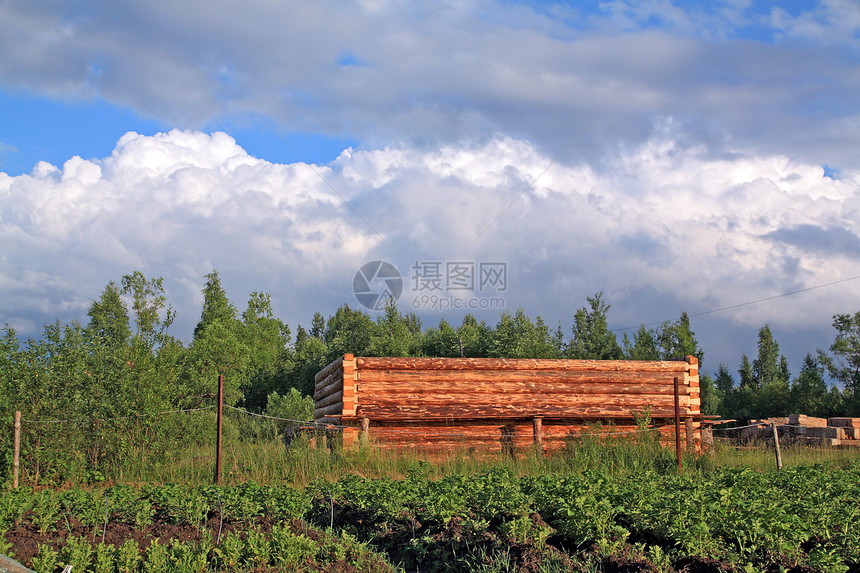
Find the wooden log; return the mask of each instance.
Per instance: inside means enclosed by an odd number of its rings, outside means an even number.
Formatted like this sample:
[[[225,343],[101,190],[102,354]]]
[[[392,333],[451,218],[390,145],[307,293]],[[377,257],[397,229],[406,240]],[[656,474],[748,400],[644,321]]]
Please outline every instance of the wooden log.
[[[813,426],[811,427],[807,426],[806,432],[806,436],[812,438],[828,438],[840,440],[845,438],[845,429],[841,427],[823,427]]]
[[[339,369],[342,365],[345,358],[345,356],[334,361],[325,367],[316,374],[314,378],[315,383],[320,381],[325,378],[335,370]],[[350,357],[349,360],[352,360],[352,355],[345,355]]]
[[[315,408],[314,413],[315,419],[326,417],[336,414],[341,414],[344,408],[342,403],[340,402],[328,406]]]
[[[362,399],[375,395],[397,397],[404,400],[406,396],[456,396],[458,400],[470,400],[477,396],[518,396],[576,396],[595,395],[610,397],[618,395],[637,396],[673,396],[673,389],[671,385],[643,384],[639,385],[605,384],[520,384],[505,382],[484,384],[422,383],[406,383],[396,380],[389,384],[378,382],[359,382],[358,386]],[[689,388],[683,386],[679,388],[680,395],[698,399],[698,395],[691,392]]]
[[[358,368],[356,379],[366,383],[376,382],[389,385],[400,384],[494,384],[507,381],[523,384],[555,384],[564,385],[571,384],[590,385],[613,384],[635,385],[644,384],[673,386],[673,372],[636,372],[632,371],[608,372],[555,371],[541,370],[477,370],[473,371],[459,370],[441,370],[437,369],[413,370],[393,369],[365,370]]]
[[[355,360],[358,371],[365,370],[456,370],[460,371],[491,370],[495,371],[524,370],[572,371],[591,372],[621,372],[625,371],[644,372],[687,372],[689,368],[688,362],[675,361],[573,360],[535,359],[458,358],[405,358],[383,357],[360,357]]]
[[[352,355],[345,355],[343,366],[343,415],[352,415],[356,414],[356,409],[359,399],[357,392],[357,386],[355,380],[355,361],[351,359],[348,360],[347,357],[351,358]]]
[[[343,394],[342,390],[330,394],[327,396],[318,400],[315,400],[315,408],[321,408],[335,404],[343,402]]]
[[[497,421],[492,424],[485,424],[480,421],[471,421],[457,422],[447,425],[427,426],[404,422],[399,424],[374,421],[369,430],[373,435],[398,435],[413,436],[479,434],[488,434],[497,433],[504,425],[513,429],[514,433],[532,442],[534,435],[534,419],[517,421],[513,420],[505,422]],[[571,425],[560,425],[551,420],[544,420],[541,425],[542,437],[547,438],[552,436],[561,437],[581,433],[613,435],[622,435],[628,432],[632,437],[638,430],[637,426],[591,425],[579,423]]]
[[[314,395],[327,393],[331,391],[331,389],[340,389],[343,385],[343,370],[337,370],[322,381],[314,386]]]
[[[795,425],[811,427],[827,427],[828,423],[827,419],[808,416],[800,414],[791,414],[789,417],[789,425]]]
[[[860,428],[860,418],[854,417],[833,417],[828,419],[828,425],[833,427],[854,428]]]
[[[328,386],[335,383],[343,378],[342,374],[343,370],[342,365],[330,372],[324,377],[319,380],[315,381],[315,391]]]
[[[337,377],[332,379],[331,376],[325,380],[329,380],[329,383],[325,385],[320,385],[315,391],[313,397],[316,400],[323,398],[335,392],[342,391],[343,387],[343,381],[342,372],[339,372]]]
[[[463,404],[454,406],[446,405],[433,406],[429,405],[399,404],[391,404],[384,407],[362,403],[356,406],[356,415],[370,417],[374,419],[422,419],[431,418],[455,420],[459,419],[490,418],[508,419],[519,418],[530,419],[536,415],[559,418],[601,419],[632,418],[631,411],[627,407],[605,406],[580,406],[575,409],[558,407],[547,405],[529,405],[529,409],[514,407],[501,403],[494,405],[485,405]],[[652,408],[651,413],[652,418],[672,418],[674,414],[673,408]],[[680,413],[684,416],[694,414],[686,408],[681,408]]]
[[[546,407],[575,410],[581,407],[592,406],[596,407],[604,405],[632,410],[649,404],[653,408],[670,407],[674,404],[672,395],[647,395],[643,396],[586,394],[587,395],[567,394],[562,395],[516,394],[501,392],[499,394],[461,395],[406,394],[390,395],[378,393],[374,394],[362,394],[361,404],[371,409],[397,407],[403,404],[413,408],[446,408],[454,410],[463,407],[490,407],[497,406],[509,409],[526,410],[532,407]],[[681,407],[689,407],[694,400],[682,395],[678,397]]]

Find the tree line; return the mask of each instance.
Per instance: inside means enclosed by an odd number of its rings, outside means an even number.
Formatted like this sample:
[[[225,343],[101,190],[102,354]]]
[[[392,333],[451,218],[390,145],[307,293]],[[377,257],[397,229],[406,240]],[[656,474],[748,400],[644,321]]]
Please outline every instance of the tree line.
[[[63,444],[62,451],[95,468],[104,460],[128,454],[131,443],[163,448],[196,432],[184,422],[171,423],[153,416],[157,412],[205,407],[214,403],[218,373],[225,376],[225,403],[255,412],[295,416],[307,413],[315,373],[340,355],[540,358],[663,360],[695,355],[704,364],[704,356],[686,314],[652,329],[642,326],[630,336],[617,337],[607,324],[610,307],[601,292],[587,298],[586,304],[574,312],[571,332],[549,325],[539,316],[533,319],[522,309],[501,312],[495,326],[467,314],[456,327],[443,318],[437,325],[425,327],[414,312],[401,313],[392,301],[376,319],[345,304],[328,317],[316,311],[309,326],[296,326],[295,331],[274,315],[269,294],[253,291],[241,312],[228,297],[215,270],[204,277],[202,313],[188,345],[169,333],[176,315],[167,300],[162,278],[148,278],[138,271],[108,283],[88,309],[86,323],[46,324],[39,338],[22,341],[7,324],[0,340],[0,419],[10,421],[15,410],[22,410],[32,420],[77,419],[81,443]],[[860,312],[834,316],[835,340],[828,351],[817,350],[807,355],[799,373],[793,377],[768,325],[761,327],[754,358],[743,355],[736,371],[721,363],[713,376],[701,371],[702,411],[743,419],[800,412],[812,415],[860,415]],[[46,422],[30,443],[30,448],[51,448],[55,436]],[[129,417],[121,429],[102,420]],[[841,383],[842,389],[828,382],[828,375]]]

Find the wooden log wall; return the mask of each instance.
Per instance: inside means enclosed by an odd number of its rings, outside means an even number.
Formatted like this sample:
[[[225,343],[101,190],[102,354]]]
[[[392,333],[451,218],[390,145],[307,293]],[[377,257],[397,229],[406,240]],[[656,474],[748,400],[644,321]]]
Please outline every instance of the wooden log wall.
[[[690,420],[698,435],[700,404],[697,358],[691,356],[685,361],[619,361],[455,358],[386,358],[345,356],[320,371],[315,378],[315,419],[321,423],[345,425],[344,444],[354,443],[359,434],[378,447],[394,449],[419,449],[430,452],[463,449],[493,453],[521,450],[536,445],[546,451],[558,450],[583,433],[595,433],[595,421],[611,425],[600,430],[605,433],[636,430],[633,413],[649,408],[654,424],[661,425],[674,418],[674,377],[679,379],[680,417]]]
[[[314,418],[317,423],[339,424],[344,413],[344,362],[353,362],[353,356],[348,354],[330,364],[315,375],[314,404],[315,402]]]

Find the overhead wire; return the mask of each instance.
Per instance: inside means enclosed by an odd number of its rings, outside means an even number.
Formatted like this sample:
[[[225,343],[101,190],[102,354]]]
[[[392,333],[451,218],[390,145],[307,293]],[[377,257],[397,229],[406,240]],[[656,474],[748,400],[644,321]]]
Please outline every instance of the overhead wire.
[[[851,277],[793,291],[736,304],[695,313],[688,313],[688,317],[692,318],[743,307],[790,296],[855,280],[860,279],[860,275]],[[646,323],[634,326],[612,329],[613,333],[638,328],[641,326],[652,326],[666,323],[676,319],[665,320]]]

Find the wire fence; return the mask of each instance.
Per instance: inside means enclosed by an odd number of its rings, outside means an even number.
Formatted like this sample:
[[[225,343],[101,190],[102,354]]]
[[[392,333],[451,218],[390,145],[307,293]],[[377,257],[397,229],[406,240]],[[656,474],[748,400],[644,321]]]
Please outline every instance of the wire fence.
[[[148,413],[138,413],[131,415],[111,417],[72,418],[50,419],[31,419],[21,418],[20,423],[40,424],[85,423],[118,421],[148,418],[184,413],[190,413],[215,410],[217,406],[204,406],[206,407],[170,410]],[[224,404],[223,409],[234,411],[249,417],[287,423],[299,426],[316,427],[334,430],[355,429],[355,426],[305,419],[289,418],[254,412],[241,408]],[[659,432],[674,427],[670,425],[656,427],[621,430],[578,432],[569,432],[565,437],[597,437],[623,435],[631,435],[644,433]],[[399,427],[386,427],[383,432],[387,435],[400,433],[406,435],[414,435],[418,430]],[[474,437],[474,434],[458,434],[447,432],[445,436],[455,437],[457,436]],[[434,427],[424,426],[420,431],[431,434]],[[371,433],[378,433],[381,429],[377,427],[372,427],[367,430]],[[756,426],[756,424],[739,428],[730,428],[734,430]],[[499,422],[499,426],[506,425]]]
[[[216,406],[208,406],[199,408],[171,410],[149,413],[138,413],[133,415],[114,417],[86,418],[62,419],[35,420],[23,419],[19,420],[23,423],[45,424],[60,423],[71,423],[98,422],[114,421],[156,417],[156,416],[180,413],[196,412],[199,411],[213,410]]]
[[[491,452],[504,453],[522,452],[526,441],[531,441],[544,452],[554,452],[559,443],[567,442],[569,447],[577,448],[580,443],[587,446],[589,438],[597,438],[596,444],[603,444],[603,438],[618,439],[617,445],[623,445],[625,439],[631,438],[629,443],[638,447],[635,436],[656,435],[654,443],[664,444],[676,432],[674,424],[655,424],[648,427],[619,427],[584,421],[557,421],[527,429],[531,424],[521,420],[450,421],[446,423],[418,419],[389,422],[378,420],[359,426],[355,423],[334,423],[308,419],[303,416],[281,416],[266,412],[255,412],[236,406],[223,404],[221,414],[224,420],[233,420],[230,440],[249,440],[253,443],[286,442],[286,451],[291,450],[291,440],[298,433],[304,433],[312,446],[328,451],[347,447],[347,429],[368,444],[381,446],[383,450],[415,447],[448,448],[453,440],[468,449],[489,447]],[[144,428],[163,425],[156,419],[179,415],[216,414],[219,407],[211,406],[163,410],[155,412],[140,412],[114,417],[23,418],[18,416],[16,427],[19,439],[21,426],[31,426],[30,438],[29,463],[37,462],[44,468],[51,458],[40,459],[40,447],[72,449],[86,442],[92,424],[138,420],[149,420]],[[191,448],[210,447],[215,430],[213,418],[185,422],[164,424],[179,456],[164,459],[182,460],[183,451],[199,451]],[[694,428],[686,424],[678,433],[681,437],[686,430],[686,451],[713,448],[716,433],[727,437],[751,428],[767,428],[765,421],[729,427],[713,427],[713,421],[705,420]],[[36,430],[64,424],[81,426],[68,432]],[[111,440],[112,428],[103,426],[95,436],[102,440]],[[271,425],[249,425],[244,430],[242,420],[268,421]],[[121,438],[115,433],[115,440],[136,440],[140,433]],[[544,449],[543,442],[550,442],[549,450]],[[704,430],[711,434],[706,443]],[[136,451],[150,446],[134,446]],[[614,445],[613,440],[607,440],[605,445]],[[678,458],[682,455],[679,445]]]

